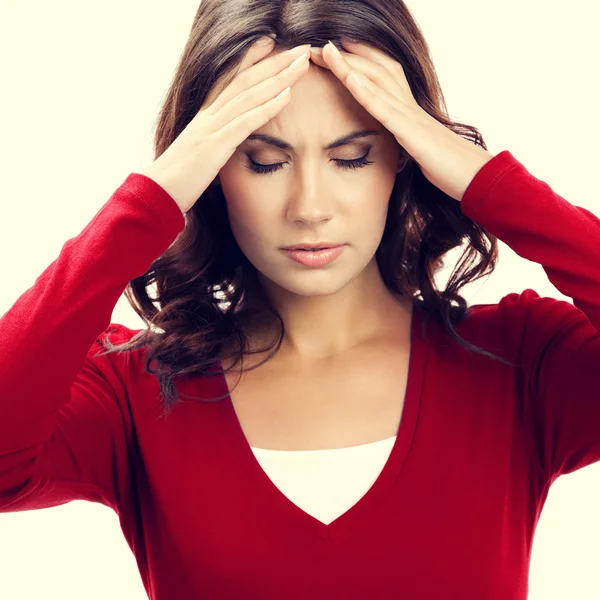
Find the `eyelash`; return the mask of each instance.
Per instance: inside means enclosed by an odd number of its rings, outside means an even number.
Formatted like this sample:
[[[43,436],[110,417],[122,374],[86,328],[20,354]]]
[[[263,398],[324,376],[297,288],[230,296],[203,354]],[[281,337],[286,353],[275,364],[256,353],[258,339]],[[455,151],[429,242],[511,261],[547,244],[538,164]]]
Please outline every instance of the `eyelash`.
[[[374,163],[371,161],[365,160],[369,153],[366,154],[366,155],[357,159],[350,160],[332,159],[340,168],[347,169],[354,169],[363,168]],[[261,174],[270,174],[281,169],[284,163],[276,163],[269,165],[263,165],[254,161],[249,155],[250,165],[246,166],[250,171]]]

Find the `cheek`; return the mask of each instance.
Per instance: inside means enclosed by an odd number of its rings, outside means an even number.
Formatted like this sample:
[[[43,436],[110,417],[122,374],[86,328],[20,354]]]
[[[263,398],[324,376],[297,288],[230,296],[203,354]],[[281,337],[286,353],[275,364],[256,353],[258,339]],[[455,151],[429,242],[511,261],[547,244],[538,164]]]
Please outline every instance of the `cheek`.
[[[243,250],[248,250],[252,247],[261,245],[265,243],[265,235],[273,229],[269,225],[273,220],[274,216],[267,211],[262,204],[265,199],[261,198],[261,205],[246,193],[243,198],[239,197],[227,200],[227,210],[231,229],[238,244]]]
[[[388,214],[388,203],[383,203],[383,202],[374,206],[372,205],[369,209],[364,211],[363,214],[364,227],[367,228],[371,235],[377,236],[381,236],[385,228]]]
[[[389,205],[389,196],[379,196],[371,195],[368,200],[357,204],[357,209],[353,213],[353,220],[359,233],[366,240],[379,240],[384,231],[388,215]]]
[[[220,176],[220,181],[223,194],[225,199],[227,212],[232,230],[236,231],[241,231],[246,228],[252,228],[263,219],[266,217],[266,209],[265,196],[249,182],[247,177],[233,169],[226,173],[222,170]]]

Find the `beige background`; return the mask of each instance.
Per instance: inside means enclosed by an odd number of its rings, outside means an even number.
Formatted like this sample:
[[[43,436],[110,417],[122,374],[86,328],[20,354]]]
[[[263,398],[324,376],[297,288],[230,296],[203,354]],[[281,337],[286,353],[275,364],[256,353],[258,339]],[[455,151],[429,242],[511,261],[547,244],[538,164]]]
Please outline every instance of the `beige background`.
[[[154,120],[195,14],[199,1],[115,0],[93,3],[64,0],[23,2],[0,0],[0,166],[0,282],[0,314],[4,314],[58,254],[64,242],[79,233],[131,171],[139,171],[152,160],[151,140]],[[429,40],[452,117],[479,127],[494,155],[506,148],[532,172],[570,202],[600,214],[600,194],[597,186],[600,124],[597,116],[600,43],[596,29],[600,14],[595,1],[573,0],[567,6],[555,0],[505,0],[501,3],[476,0],[412,0],[408,2]],[[116,514],[103,505],[75,502],[54,509],[0,515],[0,599],[5,600],[82,600],[142,600],[146,598],[133,557],[122,536]],[[530,575],[530,600],[600,599],[600,465],[596,464],[574,474],[560,478],[551,489],[535,538]],[[469,303],[495,303],[505,294],[531,287],[542,295],[570,301],[551,285],[540,265],[521,258],[501,243],[499,267],[491,277],[462,290]],[[111,319],[135,328],[142,324],[122,296]]]

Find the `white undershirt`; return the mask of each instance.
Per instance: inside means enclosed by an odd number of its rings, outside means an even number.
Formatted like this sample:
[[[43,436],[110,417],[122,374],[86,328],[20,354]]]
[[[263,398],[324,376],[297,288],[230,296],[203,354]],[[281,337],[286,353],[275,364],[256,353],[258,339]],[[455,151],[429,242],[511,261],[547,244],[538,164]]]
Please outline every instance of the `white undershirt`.
[[[270,479],[285,496],[304,511],[325,524],[328,524],[344,513],[363,497],[378,477],[387,461],[396,440],[396,436],[379,441],[347,448],[316,450],[305,450],[295,451],[266,449],[250,447],[261,467]]]

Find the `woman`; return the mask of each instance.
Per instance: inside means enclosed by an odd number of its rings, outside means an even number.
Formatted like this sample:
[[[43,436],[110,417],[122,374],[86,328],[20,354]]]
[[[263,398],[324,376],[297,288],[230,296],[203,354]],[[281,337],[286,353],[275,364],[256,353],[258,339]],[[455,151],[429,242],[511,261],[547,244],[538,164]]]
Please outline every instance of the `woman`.
[[[143,173],[132,173],[92,220],[0,320],[0,512],[56,506],[77,499],[102,503],[116,510],[150,598],[526,598],[529,555],[535,527],[550,484],[559,476],[600,460],[600,383],[596,367],[600,354],[597,243],[600,219],[557,195],[506,151],[492,156],[475,128],[450,121],[424,38],[401,1],[268,0],[243,4],[230,0],[203,1],[158,122],[155,161]],[[578,305],[539,296],[534,290],[508,294],[496,305],[467,306],[458,289],[495,266],[497,236],[524,258],[540,263],[556,287]],[[442,292],[433,280],[443,255],[467,239],[464,261]],[[109,319],[123,290],[148,328],[134,331]],[[342,249],[285,251],[290,246],[322,244]],[[251,45],[267,33],[277,33],[270,46]],[[293,56],[287,50],[307,44],[312,53]]]

